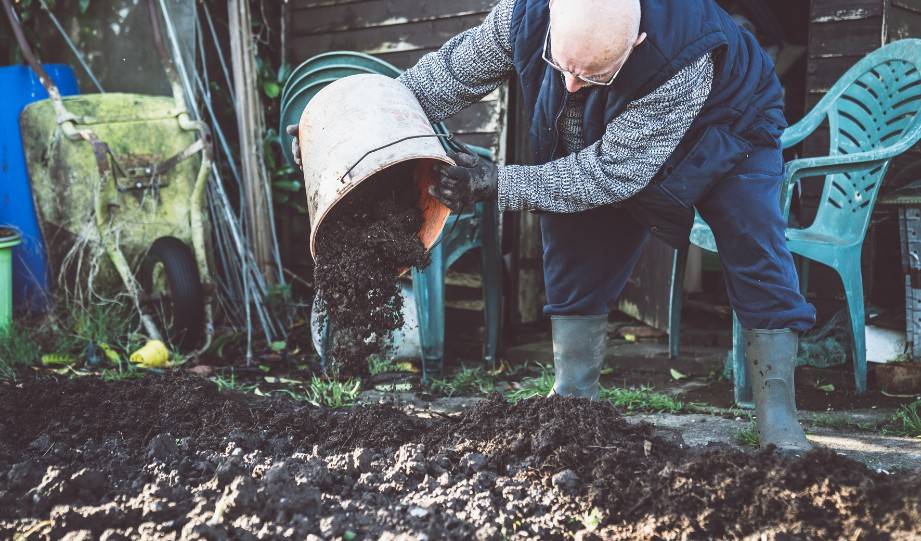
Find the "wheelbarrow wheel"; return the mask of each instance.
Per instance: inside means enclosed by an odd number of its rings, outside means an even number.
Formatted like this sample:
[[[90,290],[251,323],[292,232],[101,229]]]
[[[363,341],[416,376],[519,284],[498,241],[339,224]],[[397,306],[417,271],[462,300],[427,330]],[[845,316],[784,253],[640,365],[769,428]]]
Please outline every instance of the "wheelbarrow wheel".
[[[152,244],[140,267],[139,280],[144,291],[146,300],[145,304],[155,316],[161,329],[173,345],[181,349],[190,349],[199,343],[202,337],[204,328],[204,293],[194,255],[188,245],[174,237],[160,237]]]

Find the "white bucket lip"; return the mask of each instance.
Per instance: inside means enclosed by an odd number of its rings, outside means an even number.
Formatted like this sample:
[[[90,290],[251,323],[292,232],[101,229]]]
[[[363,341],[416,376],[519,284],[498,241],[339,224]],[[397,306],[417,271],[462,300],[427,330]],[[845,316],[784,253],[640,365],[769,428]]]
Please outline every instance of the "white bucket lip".
[[[345,186],[345,188],[339,195],[339,201],[343,200],[345,196],[376,174],[388,168],[405,162],[423,159],[429,159],[436,160],[450,166],[456,165],[449,157],[430,154],[423,155],[412,155],[401,158],[399,161],[383,165],[368,172],[364,177]],[[316,261],[316,243],[317,233],[332,209],[336,208],[336,205],[330,205],[323,210],[316,220],[316,223],[311,227],[310,240],[310,250],[312,258]],[[442,232],[450,215],[450,211],[438,226]],[[431,247],[425,247],[427,253]]]

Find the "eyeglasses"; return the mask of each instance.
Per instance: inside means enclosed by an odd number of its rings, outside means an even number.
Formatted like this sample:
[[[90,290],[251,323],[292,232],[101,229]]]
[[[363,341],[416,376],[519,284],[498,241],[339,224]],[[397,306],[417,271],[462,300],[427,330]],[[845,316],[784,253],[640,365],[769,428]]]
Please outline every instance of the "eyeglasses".
[[[574,74],[564,69],[555,62],[549,54],[550,46],[550,24],[548,24],[547,34],[545,40],[542,56],[543,60],[556,70],[562,73],[571,75],[580,81],[589,85],[604,86],[610,86],[614,81],[622,69],[625,62],[617,69],[607,82],[598,81],[579,75]],[[627,58],[633,49],[632,47],[627,53]]]

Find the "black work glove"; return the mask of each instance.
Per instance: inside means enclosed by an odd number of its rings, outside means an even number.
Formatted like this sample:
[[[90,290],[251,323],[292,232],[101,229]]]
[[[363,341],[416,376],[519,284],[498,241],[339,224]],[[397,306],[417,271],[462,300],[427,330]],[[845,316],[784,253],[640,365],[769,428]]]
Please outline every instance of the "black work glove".
[[[443,165],[436,166],[435,181],[429,189],[429,193],[455,212],[459,212],[471,204],[488,198],[496,194],[498,178],[496,165],[475,155],[466,153],[458,153],[451,156],[458,165],[453,166]]]
[[[291,149],[294,161],[298,168],[302,169],[301,153],[299,145],[298,133],[299,127],[297,124],[293,124],[286,127],[286,132],[288,135],[293,137],[292,142],[292,147]]]

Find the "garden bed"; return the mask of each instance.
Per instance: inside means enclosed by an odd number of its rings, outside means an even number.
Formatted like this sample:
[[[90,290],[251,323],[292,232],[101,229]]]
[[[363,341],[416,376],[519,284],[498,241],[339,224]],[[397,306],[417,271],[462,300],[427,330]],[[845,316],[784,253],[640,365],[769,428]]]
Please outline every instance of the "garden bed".
[[[129,381],[43,379],[0,385],[0,538],[59,539],[70,533],[72,539],[260,539],[320,537],[349,539],[440,538],[469,539],[535,538],[678,539],[739,539],[754,535],[767,539],[917,539],[921,515],[921,476],[876,474],[857,463],[821,449],[793,461],[768,453],[746,453],[725,447],[692,451],[673,439],[660,437],[647,425],[629,425],[610,404],[564,399],[533,399],[510,404],[497,397],[454,416],[414,417],[386,405],[329,410],[286,399],[220,392],[212,382],[200,378],[166,376]]]

